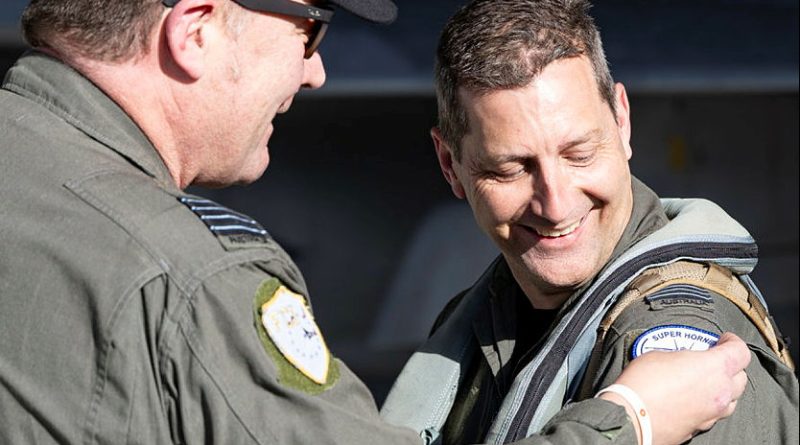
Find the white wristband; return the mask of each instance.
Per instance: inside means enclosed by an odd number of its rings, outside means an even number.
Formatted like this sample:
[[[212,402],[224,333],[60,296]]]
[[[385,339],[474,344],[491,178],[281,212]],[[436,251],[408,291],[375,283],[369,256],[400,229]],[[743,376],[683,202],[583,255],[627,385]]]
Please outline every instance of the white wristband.
[[[612,384],[598,392],[594,397],[598,397],[604,393],[609,392],[617,394],[620,396],[630,405],[634,412],[640,428],[641,438],[641,445],[652,445],[652,427],[649,414],[643,402],[636,392],[624,385],[620,384]]]

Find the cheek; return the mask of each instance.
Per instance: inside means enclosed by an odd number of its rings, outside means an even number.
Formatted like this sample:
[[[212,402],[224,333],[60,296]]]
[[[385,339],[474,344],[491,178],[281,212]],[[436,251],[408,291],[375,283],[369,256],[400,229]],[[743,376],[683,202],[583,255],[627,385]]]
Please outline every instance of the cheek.
[[[630,173],[627,162],[623,159],[615,156],[608,158],[597,164],[594,168],[582,169],[574,176],[577,189],[592,199],[596,205],[612,205],[620,200],[630,192]]]
[[[630,171],[626,160],[620,160],[616,167],[609,178],[613,178],[616,180],[609,181],[605,187],[606,195],[606,199],[611,202],[616,202],[618,203],[625,200],[625,197],[631,193],[631,180]]]
[[[472,197],[469,201],[472,206],[480,216],[484,226],[488,225],[493,226],[499,226],[508,224],[520,218],[530,204],[531,194],[518,184],[504,184],[489,186],[477,189],[473,191]]]

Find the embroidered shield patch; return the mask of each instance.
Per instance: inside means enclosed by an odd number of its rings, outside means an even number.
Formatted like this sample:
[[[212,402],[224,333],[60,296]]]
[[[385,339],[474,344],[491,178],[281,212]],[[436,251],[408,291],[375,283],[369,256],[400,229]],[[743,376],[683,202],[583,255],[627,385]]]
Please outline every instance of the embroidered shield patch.
[[[283,356],[297,369],[313,381],[322,385],[326,383],[330,364],[330,354],[319,329],[305,303],[304,298],[281,285],[275,292],[271,298],[261,306],[261,323],[274,344]]]
[[[632,359],[651,351],[669,351],[692,350],[699,351],[706,350],[715,345],[719,339],[718,335],[704,330],[689,326],[683,325],[665,325],[652,328],[639,335],[633,344],[631,352]]]

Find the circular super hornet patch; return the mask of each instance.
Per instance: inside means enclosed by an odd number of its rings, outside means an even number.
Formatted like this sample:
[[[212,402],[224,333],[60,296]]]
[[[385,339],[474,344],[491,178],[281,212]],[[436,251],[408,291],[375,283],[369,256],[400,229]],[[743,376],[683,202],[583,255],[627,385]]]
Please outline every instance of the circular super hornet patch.
[[[717,343],[719,336],[711,332],[685,325],[665,325],[652,328],[646,331],[636,338],[631,351],[632,359],[651,351],[671,351],[690,350],[699,351],[706,350]]]
[[[319,329],[316,324],[301,295],[292,292],[282,285],[275,292],[272,297],[261,306],[261,323],[274,344],[283,356],[297,369],[313,381],[321,385],[326,384],[330,362],[330,354]]]

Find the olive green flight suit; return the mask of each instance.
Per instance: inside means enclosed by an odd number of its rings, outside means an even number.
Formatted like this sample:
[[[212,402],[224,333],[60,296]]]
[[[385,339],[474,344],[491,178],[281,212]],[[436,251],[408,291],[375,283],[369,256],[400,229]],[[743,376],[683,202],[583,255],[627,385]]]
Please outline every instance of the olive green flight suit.
[[[694,298],[690,295],[680,298],[642,300],[626,308],[613,324],[600,350],[600,365],[594,374],[585,376],[593,393],[613,383],[630,360],[633,343],[645,331],[654,327],[673,325],[688,326],[717,334],[728,331],[736,333],[748,344],[753,356],[747,370],[748,384],[733,416],[719,422],[709,431],[694,437],[691,444],[798,444],[798,380],[792,371],[782,363],[767,345],[756,328],[736,306],[727,299],[709,291],[708,298]],[[466,365],[465,376],[442,431],[444,445],[477,442],[483,440],[496,417],[518,371],[523,368],[542,340],[524,344],[517,342],[518,325],[531,322],[519,316],[518,299],[525,297],[502,258],[491,272],[492,278],[482,309],[472,322],[473,338],[479,350]],[[667,219],[656,195],[642,183],[633,179],[634,205],[631,219],[612,255],[612,261],[636,242],[666,224]],[[466,291],[451,301],[441,314],[434,327],[434,332],[453,312]],[[588,288],[589,283],[572,295],[562,308],[566,308]],[[621,431],[608,430],[610,443],[617,443]],[[668,375],[653,375],[653,386],[672,377]],[[548,327],[542,327],[543,338],[549,335]],[[558,321],[559,313],[550,327]]]
[[[341,361],[333,360],[323,385],[310,380],[277,351],[254,315],[254,310],[278,283],[297,294],[308,296],[302,276],[286,253],[268,236],[228,236],[216,233],[179,199],[186,195],[176,187],[152,144],[124,111],[83,76],[49,56],[35,52],[23,56],[7,75],[0,93],[0,371],[0,443],[165,444],[169,443],[266,444],[421,444],[417,433],[382,422],[368,390]],[[603,443],[602,430],[631,427],[622,407],[594,399],[561,413],[552,436],[523,442],[564,444]],[[631,433],[626,443],[636,443]]]
[[[23,57],[7,76],[0,98],[2,147],[0,246],[0,443],[99,443],[103,444],[236,443],[289,444],[315,443],[372,444],[375,437],[385,437],[387,443],[418,444],[421,439],[411,432],[381,422],[368,389],[338,360],[329,374],[333,386],[317,394],[311,381],[288,387],[284,380],[304,378],[285,363],[278,362],[265,350],[254,321],[253,305],[260,286],[275,277],[296,294],[308,295],[301,274],[281,248],[270,237],[218,237],[178,198],[186,195],[175,186],[163,162],[144,134],[116,104],[78,73],[46,55],[35,53]]]

